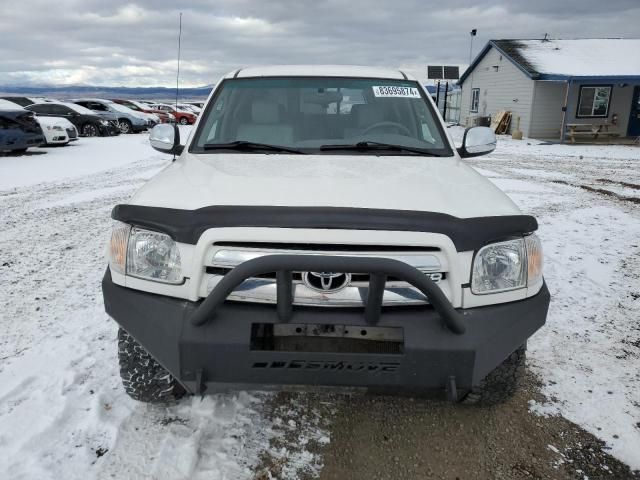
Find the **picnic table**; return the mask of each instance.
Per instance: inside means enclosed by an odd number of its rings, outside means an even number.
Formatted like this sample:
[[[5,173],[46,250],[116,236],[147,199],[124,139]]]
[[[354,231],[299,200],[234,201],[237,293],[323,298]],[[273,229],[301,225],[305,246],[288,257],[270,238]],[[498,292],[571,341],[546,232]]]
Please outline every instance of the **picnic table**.
[[[620,133],[609,131],[610,123],[595,124],[591,123],[576,123],[574,124],[566,124],[567,134],[572,144],[575,143],[576,137],[591,137],[595,140],[601,137],[609,137],[618,136]]]

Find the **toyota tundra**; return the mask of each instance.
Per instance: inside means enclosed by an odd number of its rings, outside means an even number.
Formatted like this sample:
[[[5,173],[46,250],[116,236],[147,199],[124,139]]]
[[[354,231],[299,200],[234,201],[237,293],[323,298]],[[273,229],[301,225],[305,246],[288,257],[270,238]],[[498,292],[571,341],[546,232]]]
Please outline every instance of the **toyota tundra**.
[[[496,146],[496,138],[489,127],[470,127],[457,147],[425,88],[403,71],[364,67],[328,66],[288,66],[238,69],[218,82],[186,141],[181,141],[185,131],[174,125],[157,125],[150,134],[153,148],[173,156],[174,161],[139,190],[129,202],[112,208],[113,228],[108,249],[108,267],[102,283],[106,311],[119,325],[119,359],[124,389],[135,399],[148,402],[172,402],[186,393],[199,395],[223,390],[326,386],[419,394],[435,391],[455,402],[501,402],[514,392],[524,365],[527,339],[545,323],[550,298],[542,275],[543,259],[536,219],[523,213],[502,191],[463,160],[491,152]]]

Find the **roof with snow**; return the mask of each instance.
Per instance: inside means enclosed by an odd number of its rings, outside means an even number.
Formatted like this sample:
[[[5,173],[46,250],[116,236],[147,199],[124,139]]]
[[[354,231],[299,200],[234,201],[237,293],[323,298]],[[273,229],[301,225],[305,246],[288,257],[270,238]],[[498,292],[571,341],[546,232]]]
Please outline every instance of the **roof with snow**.
[[[597,79],[611,78],[623,80],[640,79],[640,39],[612,39],[530,39],[526,40],[516,39],[490,40],[487,44],[460,78],[459,85],[463,82],[491,48],[494,48],[518,67],[528,77],[535,80],[566,80],[570,78]]]
[[[10,101],[4,99],[0,99],[0,110],[23,110],[23,107]]]

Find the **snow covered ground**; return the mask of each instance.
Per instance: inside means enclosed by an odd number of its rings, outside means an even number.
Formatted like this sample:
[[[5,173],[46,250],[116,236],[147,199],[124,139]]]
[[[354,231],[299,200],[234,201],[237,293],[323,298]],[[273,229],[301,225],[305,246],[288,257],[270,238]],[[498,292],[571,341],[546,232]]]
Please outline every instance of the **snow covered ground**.
[[[86,138],[69,147],[46,149],[47,153],[0,159],[0,479],[190,478],[249,479],[261,453],[269,449],[269,440],[283,430],[277,417],[270,418],[260,413],[270,398],[270,394],[232,394],[190,399],[170,408],[147,406],[129,399],[121,388],[116,356],[116,326],[104,312],[99,285],[105,269],[104,250],[111,226],[110,211],[113,205],[124,202],[143,183],[169,163],[171,158],[150,149],[146,134],[108,138]],[[314,468],[314,455],[310,455],[302,465],[299,458],[291,458],[289,472]],[[300,441],[319,435],[317,429],[301,430]]]
[[[170,162],[170,158],[151,150],[145,134],[108,138],[82,139],[70,147],[46,149],[47,154],[0,158],[0,478],[22,479],[191,478],[241,479],[254,477],[254,467],[265,450],[281,461],[285,478],[296,478],[299,472],[318,473],[323,461],[306,444],[327,442],[328,436],[317,412],[310,412],[293,402],[270,412],[271,393],[240,393],[188,399],[170,408],[143,405],[129,399],[121,388],[116,357],[116,326],[104,313],[99,285],[105,266],[103,252],[110,228],[109,210]],[[607,442],[613,455],[640,469],[640,205],[631,199],[640,197],[640,147],[547,145],[501,138],[497,151],[470,163],[504,190],[526,211],[538,217],[546,254],[546,277],[553,297],[547,326],[529,341],[529,364],[541,378],[548,404],[530,404],[533,411],[544,414],[561,414]]]
[[[501,135],[498,149],[490,156],[477,158],[470,163],[509,195],[524,211],[537,217],[545,252],[545,277],[552,296],[547,325],[529,341],[529,364],[544,382],[543,392],[550,401],[543,405],[532,403],[533,411],[545,414],[559,414],[576,423],[606,442],[614,455],[635,469],[640,469],[640,148],[635,146],[548,145],[534,140],[516,141]],[[461,130],[454,127],[453,137],[461,138]]]

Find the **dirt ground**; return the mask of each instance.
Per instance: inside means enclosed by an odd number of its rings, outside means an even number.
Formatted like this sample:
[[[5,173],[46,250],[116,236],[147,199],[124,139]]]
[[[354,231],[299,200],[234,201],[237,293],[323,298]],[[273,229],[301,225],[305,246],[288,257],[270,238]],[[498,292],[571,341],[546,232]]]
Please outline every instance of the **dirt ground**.
[[[528,402],[532,399],[540,400],[536,378],[527,372],[520,390],[511,400],[499,406],[485,407],[453,405],[443,400],[355,394],[351,395],[308,393],[280,393],[269,406],[272,415],[281,417],[284,426],[300,419],[300,411],[319,412],[330,432],[330,442],[319,441],[316,445],[296,445],[296,431],[284,427],[281,436],[276,435],[272,451],[287,450],[292,456],[298,447],[318,452],[323,462],[320,480],[400,480],[437,479],[465,480],[470,479],[516,480],[525,479],[608,479],[623,480],[640,478],[640,472],[634,472],[605,452],[603,442],[561,417],[544,417],[529,413]],[[280,469],[284,459],[264,456],[256,474],[256,480],[287,477]],[[315,478],[303,473],[301,478]]]

